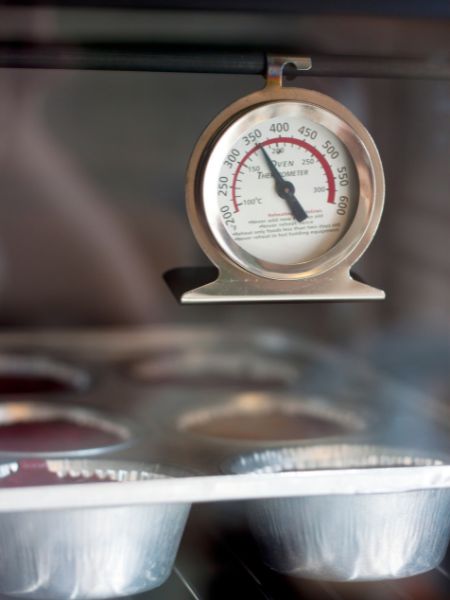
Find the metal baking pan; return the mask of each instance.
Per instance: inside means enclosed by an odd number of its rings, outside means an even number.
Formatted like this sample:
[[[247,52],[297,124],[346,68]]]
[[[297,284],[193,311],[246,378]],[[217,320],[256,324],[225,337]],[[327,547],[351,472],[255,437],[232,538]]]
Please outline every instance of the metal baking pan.
[[[388,448],[355,446],[312,446],[303,448],[267,450],[237,458],[227,466],[235,475],[172,477],[181,472],[155,465],[146,466],[131,463],[88,460],[80,461],[45,461],[48,471],[62,477],[98,477],[103,482],[65,483],[25,487],[5,487],[0,490],[0,530],[4,545],[0,544],[0,591],[12,595],[36,598],[108,598],[139,592],[160,585],[170,573],[190,506],[194,502],[249,500],[251,525],[266,551],[266,560],[273,568],[294,575],[338,581],[388,579],[408,576],[434,568],[443,558],[450,536],[450,465],[441,458]],[[19,462],[1,466],[0,475],[4,479],[24,467]]]
[[[77,402],[85,409],[122,417],[131,424],[138,423],[143,435],[132,434],[133,443],[116,450],[114,458],[156,464],[173,464],[197,474],[191,476],[119,483],[111,482],[0,489],[0,513],[5,516],[49,512],[104,510],[115,507],[128,508],[161,504],[186,504],[233,500],[302,502],[338,500],[346,505],[358,497],[409,495],[419,492],[435,514],[433,495],[439,495],[444,506],[450,486],[450,465],[439,454],[450,451],[445,418],[436,424],[427,412],[431,400],[383,377],[354,360],[305,340],[293,339],[279,332],[243,330],[237,332],[198,327],[161,327],[148,330],[21,333],[0,336],[0,346],[10,354],[24,347],[37,354],[61,357],[92,372],[102,372],[95,384],[77,396]],[[291,473],[262,473],[222,474],[219,468],[233,457],[259,453],[266,457],[293,443],[304,452],[326,447],[392,447],[394,441],[398,455],[416,457],[400,468],[389,462],[370,469],[367,464],[322,466]],[[236,436],[229,418],[239,419],[248,414],[246,428],[254,420],[270,417],[305,417],[327,421],[326,431],[316,428],[311,435],[286,432],[282,421],[277,433],[242,429]],[[323,556],[317,566],[324,577],[347,579],[387,578],[410,572],[382,562],[371,574],[370,567],[356,569],[352,577],[347,573],[331,573]],[[280,570],[292,570],[287,560],[273,566]],[[65,405],[70,395],[57,397],[59,407]],[[428,552],[429,565],[437,560],[437,553]],[[247,356],[243,370],[235,356]],[[206,361],[206,378],[200,356],[213,356]],[[195,348],[195,360],[189,359],[189,348]],[[443,516],[441,532],[447,535],[446,522]],[[413,453],[398,448],[416,447]],[[114,539],[114,531],[109,529],[108,538]],[[270,377],[263,371],[270,364]],[[118,595],[109,589],[109,597]]]

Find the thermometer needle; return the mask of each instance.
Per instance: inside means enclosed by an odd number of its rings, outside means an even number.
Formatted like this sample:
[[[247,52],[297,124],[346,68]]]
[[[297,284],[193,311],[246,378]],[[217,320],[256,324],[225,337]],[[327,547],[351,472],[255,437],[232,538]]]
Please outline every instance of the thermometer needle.
[[[275,190],[279,197],[285,200],[294,218],[299,222],[304,221],[308,216],[295,195],[295,186],[290,182],[285,180],[277,169],[262,145],[259,146],[259,147],[269,168],[271,174],[275,181]]]

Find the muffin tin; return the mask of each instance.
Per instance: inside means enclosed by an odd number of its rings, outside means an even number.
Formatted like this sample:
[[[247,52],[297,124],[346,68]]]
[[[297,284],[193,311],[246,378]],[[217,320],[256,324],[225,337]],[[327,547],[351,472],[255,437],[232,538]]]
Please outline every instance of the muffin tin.
[[[83,365],[88,382],[96,371],[96,385],[77,395],[78,407],[73,407],[71,394],[61,394],[53,401],[47,393],[33,395],[33,402],[6,397],[0,408],[0,419],[14,415],[56,421],[69,418],[122,436],[118,444],[30,452],[17,449],[2,456],[6,464],[0,467],[0,529],[9,532],[0,538],[15,540],[11,547],[0,548],[0,563],[16,560],[0,578],[0,593],[37,598],[108,598],[143,591],[161,584],[170,571],[191,503],[238,500],[249,508],[250,526],[271,568],[298,576],[340,581],[397,578],[433,568],[440,560],[450,537],[450,469],[446,430],[430,420],[423,397],[328,349],[272,331],[223,331],[207,328],[152,328],[153,330],[5,335],[1,341],[5,352],[13,354],[26,344],[34,355],[70,358],[71,365]],[[8,486],[8,474],[21,471],[29,460],[40,460],[59,477],[58,485],[31,484]],[[51,567],[47,558],[57,539],[64,550]],[[64,473],[88,478],[80,483],[66,482]],[[235,358],[223,362],[223,357],[247,357],[243,369]],[[27,537],[31,550],[21,554]],[[88,458],[100,452],[106,459]],[[194,359],[189,358],[190,347],[195,349]],[[126,561],[120,553],[128,547]],[[55,528],[46,539],[45,530]],[[92,564],[81,557],[92,556]]]

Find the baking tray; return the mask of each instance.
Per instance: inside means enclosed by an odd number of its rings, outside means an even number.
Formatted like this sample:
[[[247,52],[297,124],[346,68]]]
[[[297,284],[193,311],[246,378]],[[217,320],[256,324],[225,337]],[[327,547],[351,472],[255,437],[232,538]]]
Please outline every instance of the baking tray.
[[[130,447],[118,449],[108,454],[105,459],[174,465],[191,473],[181,477],[142,481],[110,482],[1,489],[0,494],[0,514],[43,514],[49,511],[110,510],[127,507],[258,500],[345,497],[424,493],[442,495],[441,508],[448,503],[450,480],[448,433],[444,407],[440,407],[438,423],[434,417],[433,400],[390,380],[350,357],[307,340],[294,338],[276,331],[254,330],[223,331],[210,327],[163,326],[146,330],[100,330],[22,333],[0,335],[0,349],[6,355],[32,353],[84,367],[91,385],[77,394],[52,394],[51,402],[72,402],[137,423],[142,433]],[[354,465],[281,473],[276,472],[225,474],[231,458],[254,452],[274,452],[292,444],[312,451],[320,445],[339,444],[341,448],[362,446],[371,453],[393,445],[402,457],[401,469],[388,463],[378,463],[376,469]],[[331,430],[300,438],[253,435],[246,439],[244,435],[217,434],[217,428],[199,430],[198,423],[229,416],[237,408],[237,420],[246,415],[249,419],[284,411],[286,417],[307,416],[327,420]],[[14,401],[43,402],[49,400],[45,394],[15,396]],[[424,456],[426,462],[418,463],[409,458]],[[395,570],[386,572],[386,577],[397,576]],[[342,429],[332,432],[336,422]]]
[[[82,366],[92,384],[78,394],[51,394],[51,402],[72,403],[104,411],[138,424],[144,433],[134,446],[111,453],[112,458],[175,464],[200,474],[184,481],[158,483],[153,491],[163,498],[165,486],[191,491],[193,501],[246,497],[252,486],[261,495],[262,480],[241,476],[235,480],[221,474],[221,466],[229,457],[255,449],[290,445],[294,443],[311,444],[336,441],[385,445],[444,453],[450,452],[447,432],[450,427],[450,412],[434,400],[396,382],[337,350],[275,330],[242,328],[225,330],[206,326],[162,326],[133,329],[97,329],[8,333],[0,335],[0,350],[5,356],[26,353]],[[288,406],[293,413],[317,402],[322,415],[339,415],[344,422],[359,419],[354,429],[335,435],[317,436],[304,439],[265,439],[263,435],[250,440],[198,434],[177,425],[178,421],[209,408],[214,411],[235,406],[250,406],[249,416],[257,415],[260,406],[265,412],[269,403]],[[277,493],[281,495],[304,487],[306,479],[326,493],[337,482],[332,473],[302,474],[302,482],[297,485],[292,478],[284,477]],[[349,493],[354,493],[360,485],[369,485],[371,477],[353,470],[348,476]],[[134,368],[147,362],[153,362],[155,379],[135,376]],[[208,382],[204,385],[191,365],[202,365],[202,356],[207,358]],[[182,378],[167,377],[171,356],[182,372]],[[222,361],[217,368],[217,383],[211,378],[212,354],[218,354]],[[391,477],[388,468],[384,487],[401,485],[398,471]],[[39,393],[20,397],[25,401],[46,401],[48,396]],[[245,359],[245,368],[228,359],[237,353]],[[445,478],[446,467],[433,467],[430,486],[437,472]],[[405,470],[404,481],[415,481],[413,472]],[[183,368],[187,363],[192,380],[190,384]],[[64,493],[60,490],[45,491],[50,495]],[[205,474],[214,475],[216,479],[204,479]],[[269,488],[273,481],[269,475],[266,484]],[[158,377],[158,367],[167,379]],[[114,502],[112,494],[108,493],[108,502]],[[12,399],[1,396],[4,402]]]

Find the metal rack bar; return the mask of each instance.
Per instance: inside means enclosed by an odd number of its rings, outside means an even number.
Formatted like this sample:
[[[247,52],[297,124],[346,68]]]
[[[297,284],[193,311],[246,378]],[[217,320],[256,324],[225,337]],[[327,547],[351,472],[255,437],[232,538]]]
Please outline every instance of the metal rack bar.
[[[197,593],[186,577],[180,570],[177,566],[174,569],[175,576],[176,575],[183,585],[189,594],[190,597],[194,600],[201,600],[200,596]]]
[[[319,3],[311,0],[177,0],[3,0],[4,5],[41,6],[107,8],[125,9],[132,8],[150,10],[192,10],[256,12],[260,11],[305,14],[341,14],[384,15],[398,17],[444,18],[450,16],[450,8],[447,0],[428,0],[424,2],[420,0],[380,0],[376,3],[358,0],[342,0],[338,3],[333,0],[323,0]]]
[[[266,71],[266,54],[259,50],[248,50],[240,51],[219,48],[188,46],[117,44],[86,44],[82,45],[11,43],[2,42],[0,46],[0,68],[26,68],[128,71],[264,75]],[[450,61],[433,59],[386,58],[355,56],[312,56],[312,70],[302,72],[302,77],[310,76],[446,80],[450,79]]]

